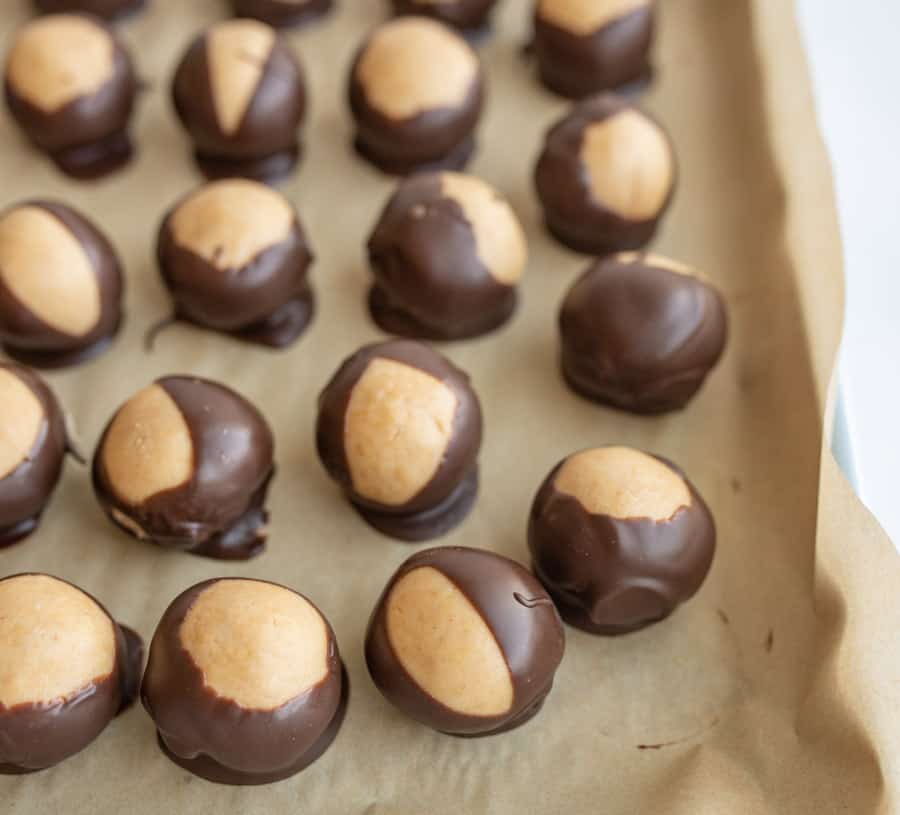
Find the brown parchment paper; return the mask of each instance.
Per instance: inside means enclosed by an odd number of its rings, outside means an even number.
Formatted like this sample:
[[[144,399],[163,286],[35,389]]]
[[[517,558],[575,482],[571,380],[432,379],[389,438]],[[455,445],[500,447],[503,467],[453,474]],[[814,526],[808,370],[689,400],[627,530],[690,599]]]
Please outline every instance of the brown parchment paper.
[[[343,0],[340,12],[319,27],[289,36],[307,66],[313,101],[303,168],[284,189],[299,208],[315,247],[319,313],[310,333],[288,352],[272,353],[180,326],[162,335],[153,354],[143,352],[142,334],[168,307],[153,259],[155,229],[164,209],[199,180],[168,102],[167,84],[179,53],[196,31],[225,13],[219,0],[154,0],[152,11],[122,27],[148,84],[135,125],[140,154],[129,171],[97,185],[70,184],[24,145],[7,116],[0,117],[0,205],[35,195],[60,197],[90,214],[108,231],[128,267],[127,324],[112,352],[86,367],[48,375],[90,451],[114,408],[138,388],[165,372],[190,372],[223,380],[258,402],[276,430],[279,471],[271,494],[272,534],[267,554],[247,564],[225,564],[167,552],[129,539],[109,525],[94,502],[87,471],[71,462],[38,536],[0,555],[0,573],[45,570],[77,582],[149,639],[164,608],[185,587],[215,575],[243,575],[278,580],[309,595],[332,620],[352,681],[351,706],[342,732],[326,756],[296,778],[265,788],[222,788],[192,777],[159,754],[152,723],[139,706],[119,718],[91,747],[48,773],[0,780],[0,811],[14,813],[293,813],[390,815],[460,813],[575,813],[701,815],[708,813],[894,813],[900,810],[900,563],[887,540],[850,492],[823,443],[831,373],[840,332],[842,285],[840,249],[828,162],[816,126],[810,90],[791,4],[785,0],[672,0],[664,1],[658,51],[659,80],[645,102],[672,130],[681,160],[681,188],[656,247],[705,269],[722,286],[731,307],[732,331],[728,354],[701,394],[682,415],[647,420],[598,408],[568,393],[556,371],[555,309],[583,262],[545,237],[529,179],[544,129],[566,106],[540,89],[519,49],[526,37],[529,2],[503,1],[495,38],[483,49],[492,89],[474,170],[508,194],[529,231],[532,255],[520,311],[506,331],[442,349],[472,374],[486,414],[482,495],[471,518],[443,542],[485,547],[525,560],[525,520],[532,495],[551,465],[573,450],[610,441],[640,446],[673,458],[688,471],[716,513],[721,543],[710,578],[698,596],[669,621],[620,639],[595,638],[572,630],[554,691],[539,718],[512,734],[481,740],[460,740],[430,732],[401,716],[373,689],[361,655],[365,622],[386,579],[415,548],[379,537],[351,512],[318,464],[312,443],[316,395],[343,356],[379,335],[366,317],[364,241],[393,183],[353,157],[343,95],[346,70],[359,39],[385,13],[382,2]],[[0,29],[4,42],[29,13],[25,1],[4,0]]]

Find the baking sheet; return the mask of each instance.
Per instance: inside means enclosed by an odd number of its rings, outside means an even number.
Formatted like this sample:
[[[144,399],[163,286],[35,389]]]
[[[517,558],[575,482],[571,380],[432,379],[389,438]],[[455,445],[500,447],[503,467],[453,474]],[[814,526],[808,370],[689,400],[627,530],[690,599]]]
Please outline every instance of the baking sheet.
[[[299,208],[318,257],[314,272],[320,310],[310,333],[286,353],[268,352],[182,326],[162,334],[152,355],[142,349],[142,335],[169,307],[153,261],[155,228],[164,210],[199,180],[168,102],[167,83],[180,52],[194,33],[225,12],[219,0],[155,0],[152,11],[122,28],[148,84],[136,122],[139,157],[128,171],[98,185],[70,184],[24,145],[7,116],[0,117],[0,205],[34,195],[60,197],[99,220],[123,256],[127,272],[127,324],[112,352],[87,366],[47,377],[77,422],[81,444],[90,451],[115,406],[158,375],[183,371],[222,380],[257,401],[276,431],[279,472],[271,491],[272,533],[267,554],[246,564],[220,563],[163,551],[127,538],[108,524],[93,498],[87,471],[70,463],[38,536],[0,555],[0,574],[40,569],[76,581],[149,639],[164,608],[183,588],[216,575],[242,575],[278,580],[310,596],[331,620],[352,679],[351,703],[343,730],[329,752],[305,773],[267,788],[231,788],[212,785],[175,768],[157,749],[152,721],[137,707],[113,723],[91,747],[48,773],[0,780],[0,809],[14,813],[289,813],[583,813],[892,813],[900,806],[900,609],[896,597],[900,565],[888,542],[846,487],[823,446],[822,429],[842,310],[840,252],[827,161],[817,132],[807,77],[790,4],[779,0],[671,0],[662,4],[657,83],[645,102],[671,129],[681,161],[681,185],[656,248],[703,268],[722,288],[732,309],[731,342],[723,363],[684,414],[652,420],[590,406],[567,391],[556,370],[555,308],[585,261],[545,238],[529,180],[544,129],[566,106],[540,89],[520,51],[527,29],[526,0],[504,1],[495,38],[483,49],[492,89],[474,170],[506,192],[528,228],[532,253],[519,313],[506,331],[441,349],[472,374],[486,413],[482,492],[475,513],[444,543],[483,546],[524,561],[526,515],[533,494],[552,464],[574,449],[615,441],[645,448],[679,461],[702,491],[719,521],[720,547],[711,575],[698,596],[666,622],[622,639],[599,639],[567,628],[568,650],[543,713],[524,728],[494,739],[460,740],[430,732],[396,712],[370,684],[361,651],[366,620],[387,578],[414,549],[376,535],[347,506],[318,463],[312,442],[316,395],[344,355],[380,335],[366,317],[364,241],[393,183],[354,158],[343,92],[346,70],[361,36],[384,15],[382,3],[343,0],[339,13],[317,28],[289,35],[307,67],[313,101],[303,168],[284,190]],[[9,1],[0,24],[3,41],[27,15],[26,3]]]

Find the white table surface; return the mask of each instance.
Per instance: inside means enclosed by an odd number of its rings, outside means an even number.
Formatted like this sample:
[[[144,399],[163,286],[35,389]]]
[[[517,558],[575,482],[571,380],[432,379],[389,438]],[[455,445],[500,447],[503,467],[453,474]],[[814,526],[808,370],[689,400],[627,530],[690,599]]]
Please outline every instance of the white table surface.
[[[844,247],[847,284],[847,312],[839,372],[840,400],[837,411],[834,448],[839,461],[861,497],[900,549],[900,491],[893,468],[900,466],[900,0],[798,0],[798,16],[807,46],[823,133],[832,157]]]

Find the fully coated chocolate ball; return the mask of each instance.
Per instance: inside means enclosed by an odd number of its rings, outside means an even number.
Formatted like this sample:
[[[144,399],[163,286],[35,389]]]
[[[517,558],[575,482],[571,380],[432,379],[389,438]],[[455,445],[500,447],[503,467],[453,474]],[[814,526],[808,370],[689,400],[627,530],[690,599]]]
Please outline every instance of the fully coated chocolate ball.
[[[201,170],[210,178],[241,176],[269,182],[280,180],[293,170],[299,155],[299,130],[307,107],[304,75],[297,58],[272,27],[254,20],[241,19],[219,22],[195,39],[180,62],[174,78],[172,91],[175,108],[194,145],[196,160]]]
[[[181,594],[166,610],[154,635],[141,688],[142,702],[158,728],[160,747],[175,763],[195,774],[218,783],[246,785],[271,783],[299,772],[322,755],[336,737],[344,716],[349,690],[332,628],[318,609],[305,597],[278,584],[246,579],[220,579],[200,583]]]
[[[41,17],[25,25],[17,34],[7,58],[5,73],[5,93],[7,104],[18,125],[37,148],[48,154],[62,171],[76,178],[97,178],[118,169],[132,157],[132,147],[128,132],[137,86],[131,58],[117,36],[97,18],[79,14],[61,14]]]
[[[231,0],[231,5],[236,16],[255,19],[275,27],[287,27],[304,25],[320,18],[332,10],[334,3],[330,0]]]
[[[21,774],[49,768],[87,747],[122,709],[133,701],[139,680],[143,650],[140,638],[129,629],[119,626],[94,598],[65,581],[44,574],[22,574],[0,579],[0,774]]]
[[[143,9],[147,4],[147,0],[35,0],[35,6],[42,13],[82,12],[109,20],[115,20],[135,13]]]
[[[580,102],[549,130],[535,173],[535,181],[548,229],[561,242],[576,251],[599,255],[615,251],[640,249],[651,241],[674,193],[676,178],[676,161],[673,147],[665,131],[655,120],[623,100],[611,95],[602,95]]]
[[[594,262],[573,285],[562,304],[559,321],[562,344],[562,369],[567,382],[577,392],[593,400],[636,413],[659,413],[683,408],[692,399],[722,355],[727,340],[727,312],[721,295],[710,283],[691,268],[670,259],[651,254],[621,253]]]
[[[260,553],[266,544],[268,513],[264,506],[269,484],[274,473],[272,433],[262,414],[249,402],[229,388],[211,381],[185,376],[167,376],[138,392],[117,411],[103,433],[93,460],[94,489],[102,507],[116,525],[137,538],[200,555],[224,559],[247,559]]]
[[[542,82],[551,90],[570,98],[580,98],[603,91],[621,89],[646,83],[652,75],[650,52],[653,40],[656,0],[537,0],[535,7],[533,45]]]
[[[358,51],[352,68],[349,83],[350,106],[356,122],[356,148],[367,159],[385,172],[403,174],[425,169],[460,169],[467,163],[475,148],[474,131],[482,110],[485,84],[477,55],[461,36],[448,27],[425,17],[402,17],[378,27]]]
[[[474,177],[450,172],[417,174],[402,182],[383,212],[368,243],[369,260],[375,279],[368,302],[374,321],[388,333],[425,339],[450,340],[478,336],[499,327],[510,318],[517,304],[517,285],[527,263],[527,246],[524,232],[512,208],[491,186]]]
[[[15,205],[0,214],[0,341],[8,354],[23,363],[37,367],[64,367],[89,359],[106,350],[120,327],[123,280],[118,257],[105,236],[88,220],[67,206],[49,201],[31,201]]]
[[[407,715],[436,730],[454,735],[479,736],[510,730],[528,721],[540,710],[552,686],[554,674],[564,654],[565,638],[559,616],[549,596],[534,577],[516,562],[487,551],[460,547],[443,547],[424,551],[409,558],[389,581],[370,619],[365,645],[366,659],[372,679],[387,699]]]
[[[627,447],[603,447],[574,454],[555,467],[541,487],[532,505],[527,536],[535,573],[546,588],[566,622],[593,634],[618,635],[641,629],[663,619],[697,592],[711,568],[716,542],[715,524],[705,502],[681,472],[667,461]]]
[[[34,532],[59,480],[68,445],[64,416],[56,399],[44,381],[32,371],[16,364],[0,362],[0,425],[3,429],[0,439],[0,547],[15,543]]]
[[[184,198],[166,215],[158,236],[157,252],[161,275],[175,302],[175,318],[252,342],[273,347],[284,347],[298,338],[306,328],[314,311],[314,300],[307,276],[313,257],[294,208],[283,195],[259,183],[243,179],[229,179],[207,184]]]
[[[328,473],[343,488],[353,506],[368,523],[386,535],[406,541],[427,540],[447,533],[466,517],[476,498],[478,478],[477,457],[481,444],[482,418],[480,405],[466,375],[438,353],[418,342],[396,340],[365,346],[346,360],[320,395],[316,438],[319,455]]]
[[[466,36],[476,37],[487,31],[490,24],[490,16],[498,0],[391,0],[394,11],[399,15],[417,15],[429,17],[458,29]]]

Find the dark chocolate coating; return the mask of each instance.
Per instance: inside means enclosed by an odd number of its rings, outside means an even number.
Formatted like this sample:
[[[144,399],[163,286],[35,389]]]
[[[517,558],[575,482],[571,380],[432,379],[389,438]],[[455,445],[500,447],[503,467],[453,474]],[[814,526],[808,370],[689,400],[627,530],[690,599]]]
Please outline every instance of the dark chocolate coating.
[[[216,113],[207,52],[207,39],[204,33],[195,39],[180,62],[173,81],[172,96],[177,114],[193,142],[198,166],[208,178],[242,176],[266,182],[275,182],[286,176],[294,169],[299,153],[299,130],[306,108],[305,74],[290,48],[281,39],[276,40],[252,99],[238,128],[231,135],[223,131]]]
[[[430,17],[458,29],[467,37],[478,36],[489,28],[491,13],[498,0],[452,0],[435,4],[425,4],[411,0],[390,0],[396,15],[413,15]]]
[[[85,12],[109,20],[115,20],[135,13],[143,9],[146,4],[146,0],[35,0],[35,6],[41,13],[54,13]]]
[[[116,638],[116,661],[112,672],[87,686],[74,696],[49,703],[44,699],[7,708],[0,703],[0,774],[22,774],[49,768],[87,747],[117,715],[131,705],[136,696],[143,658],[143,644],[141,638],[132,630],[115,622],[104,607],[93,596],[88,595],[109,616],[113,624]],[[9,580],[24,576],[20,574],[1,579]]]
[[[697,392],[722,355],[727,339],[727,314],[723,298],[713,286],[699,278],[655,266],[649,258],[640,255],[630,263],[615,255],[594,262],[575,283],[563,302],[559,318],[562,346],[561,362],[565,378],[574,390],[590,399],[636,413],[654,414],[683,408]]]
[[[422,173],[403,181],[383,211],[368,243],[369,260],[375,279],[369,301],[372,318],[387,333],[432,340],[452,340],[478,336],[499,327],[511,317],[517,304],[517,287],[504,284],[495,279],[479,258],[473,229],[457,201],[443,195],[440,174]]]
[[[470,385],[468,376],[435,351],[421,343],[405,340],[392,340],[365,346],[345,360],[319,397],[316,442],[318,453],[327,472],[342,488],[353,506],[367,522],[383,533],[401,540],[417,542],[443,535],[463,520],[474,502],[477,491],[477,459],[482,437],[482,416],[479,401]],[[439,468],[430,481],[404,506],[388,506],[372,501],[354,491],[344,445],[345,418],[352,392],[371,361],[377,358],[394,360],[422,370],[440,381],[456,395],[457,402],[450,439]]]
[[[78,97],[52,113],[42,110],[17,94],[7,77],[4,82],[5,96],[8,108],[19,126],[35,147],[48,154],[62,172],[77,179],[95,179],[116,171],[129,162],[134,152],[128,131],[138,85],[132,60],[124,45],[114,32],[100,20],[93,21],[106,30],[114,45],[114,75],[95,93]]]
[[[239,17],[256,19],[278,28],[307,25],[330,12],[334,6],[332,0],[306,0],[300,3],[292,3],[281,0],[231,0],[231,5],[234,11],[235,16]]]
[[[587,128],[633,106],[626,101],[609,93],[581,101],[548,131],[543,150],[535,169],[535,184],[543,209],[547,228],[562,243],[578,252],[595,255],[643,248],[652,240],[674,194],[676,183],[675,177],[668,196],[655,216],[642,220],[631,220],[615,212],[593,197],[589,177],[580,155],[584,134]],[[675,159],[672,149],[673,172]]]
[[[466,547],[438,547],[418,553],[404,562],[388,583],[369,621],[365,645],[366,660],[371,677],[385,697],[407,715],[438,731],[459,736],[485,736],[519,727],[538,713],[551,689],[555,672],[564,655],[565,635],[559,616],[550,598],[537,580],[516,562],[490,552]],[[448,579],[464,594],[492,632],[505,658],[514,691],[512,706],[500,716],[473,716],[450,709],[426,692],[412,679],[394,653],[387,630],[387,600],[394,585],[409,572],[422,567],[434,568]]]
[[[295,217],[289,237],[267,248],[240,269],[220,270],[204,258],[176,243],[171,227],[171,220],[179,204],[167,214],[160,228],[157,243],[157,257],[162,278],[174,300],[176,319],[231,335],[249,342],[280,348],[291,344],[304,332],[314,313],[314,296],[307,277],[308,270],[314,259],[299,221]]]
[[[181,642],[180,628],[197,596],[218,580],[209,580],[196,585],[179,595],[164,613],[151,643],[147,668],[141,686],[141,701],[157,726],[160,745],[169,758],[195,774],[218,783],[242,785],[265,784],[286,778],[302,770],[322,755],[336,736],[345,714],[349,690],[334,634],[326,619],[325,623],[330,645],[328,651],[328,673],[317,685],[277,708],[269,710],[245,708],[229,698],[219,696],[205,685],[203,673]]]
[[[427,170],[460,170],[467,164],[475,149],[474,132],[482,111],[485,93],[483,74],[479,71],[463,104],[457,107],[434,108],[404,119],[391,118],[370,105],[363,88],[357,77],[357,68],[367,46],[367,41],[358,51],[351,70],[348,91],[350,107],[356,123],[355,147],[361,155],[385,173],[400,175]]]
[[[194,377],[169,376],[155,381],[169,395],[183,416],[191,437],[194,459],[193,474],[187,482],[175,488],[155,494],[138,506],[130,505],[118,497],[104,467],[102,452],[112,420],[105,430],[94,457],[92,472],[95,492],[102,507],[115,524],[131,535],[135,533],[115,519],[114,510],[137,523],[153,543],[207,557],[242,560],[254,557],[264,551],[267,532],[268,511],[264,507],[269,484],[274,474],[274,440],[266,420],[250,402],[222,384]]]
[[[25,367],[12,363],[0,362],[0,368],[10,372],[23,382],[39,401],[43,411],[42,427],[35,443],[28,455],[15,469],[0,480],[0,547],[11,545],[25,538],[37,529],[42,514],[58,483],[68,445],[68,440],[63,413],[53,393],[39,376]]]
[[[557,490],[554,481],[565,460],[555,467],[537,493],[529,517],[528,542],[535,574],[552,597],[564,621],[593,634],[618,635],[635,631],[662,620],[695,594],[705,580],[711,566],[716,544],[716,526],[708,507],[690,482],[685,479],[691,496],[691,506],[679,508],[671,518],[660,522],[647,518],[621,518],[589,513],[577,498]],[[658,459],[683,476],[668,460]]]
[[[551,23],[535,11],[533,48],[537,59],[541,81],[551,90],[569,98],[578,99],[607,90],[620,90],[646,83],[652,76],[650,53],[654,36],[655,9],[653,4],[634,10],[610,22],[587,35],[579,35]]]
[[[84,250],[96,276],[101,305],[99,318],[93,329],[85,335],[77,336],[66,334],[48,325],[17,299],[0,278],[0,342],[9,356],[29,366],[40,368],[61,368],[89,360],[107,349],[118,332],[122,319],[121,303],[124,285],[122,271],[117,254],[103,233],[83,216],[67,206],[52,201],[36,200],[17,204],[16,208],[28,206],[39,207],[55,217],[73,235]]]

